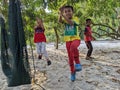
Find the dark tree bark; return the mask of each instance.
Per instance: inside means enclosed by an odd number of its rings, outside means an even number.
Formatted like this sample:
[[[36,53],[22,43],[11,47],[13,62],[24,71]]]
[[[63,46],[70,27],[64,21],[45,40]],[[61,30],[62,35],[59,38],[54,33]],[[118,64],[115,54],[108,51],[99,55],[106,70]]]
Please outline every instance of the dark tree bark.
[[[57,27],[54,27],[54,30],[56,38],[55,48],[58,49],[59,40],[59,36],[57,31]]]

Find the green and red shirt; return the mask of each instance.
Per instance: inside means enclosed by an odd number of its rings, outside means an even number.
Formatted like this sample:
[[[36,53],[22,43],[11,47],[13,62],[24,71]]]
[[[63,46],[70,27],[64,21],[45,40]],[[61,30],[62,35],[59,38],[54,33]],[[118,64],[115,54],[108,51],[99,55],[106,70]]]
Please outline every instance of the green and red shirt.
[[[63,22],[65,26],[64,35],[64,41],[66,42],[76,40],[80,40],[79,34],[78,31],[79,19],[77,17],[73,17],[72,20],[74,23],[73,25],[68,24],[64,19],[64,22]]]

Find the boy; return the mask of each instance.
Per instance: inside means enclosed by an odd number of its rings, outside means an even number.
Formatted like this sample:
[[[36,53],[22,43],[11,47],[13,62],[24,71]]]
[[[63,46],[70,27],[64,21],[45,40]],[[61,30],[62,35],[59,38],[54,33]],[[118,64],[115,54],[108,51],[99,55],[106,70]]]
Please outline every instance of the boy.
[[[34,29],[34,43],[36,43],[36,46],[38,55],[38,59],[41,59],[42,57],[42,55],[44,55],[47,61],[47,65],[51,65],[51,61],[49,60],[48,55],[46,49],[46,38],[44,33],[45,29],[43,24],[42,19],[37,18],[37,24]]]
[[[69,64],[71,72],[71,81],[75,81],[76,78],[75,73],[76,75],[76,71],[81,71],[82,69],[82,67],[80,63],[79,56],[79,50],[77,49],[80,44],[80,38],[78,32],[78,24],[79,20],[78,19],[73,17],[73,7],[71,6],[63,6],[65,7],[61,7],[60,10],[59,22],[64,24],[65,26],[64,35],[64,39],[66,43],[66,46],[69,59]],[[74,63],[75,61],[75,65],[74,67]]]
[[[95,39],[94,38],[92,35],[91,26],[90,26],[92,23],[91,19],[86,19],[86,25],[84,33],[84,38],[86,45],[88,49],[87,55],[86,56],[86,60],[91,60],[92,59],[91,55],[93,50],[93,47],[91,41]]]

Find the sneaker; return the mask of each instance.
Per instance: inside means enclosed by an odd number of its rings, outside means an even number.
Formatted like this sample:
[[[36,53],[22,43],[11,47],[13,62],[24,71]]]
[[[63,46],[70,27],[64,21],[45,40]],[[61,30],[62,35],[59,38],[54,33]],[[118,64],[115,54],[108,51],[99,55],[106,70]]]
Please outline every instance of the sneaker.
[[[77,71],[81,71],[82,69],[82,65],[80,64],[76,64],[75,67],[76,72]]]
[[[42,55],[40,55],[39,54],[38,59],[42,59]]]
[[[71,80],[73,83],[76,79],[76,73],[74,72],[75,73],[71,73]]]
[[[49,59],[47,62],[48,67],[50,64],[51,66],[51,61]]]

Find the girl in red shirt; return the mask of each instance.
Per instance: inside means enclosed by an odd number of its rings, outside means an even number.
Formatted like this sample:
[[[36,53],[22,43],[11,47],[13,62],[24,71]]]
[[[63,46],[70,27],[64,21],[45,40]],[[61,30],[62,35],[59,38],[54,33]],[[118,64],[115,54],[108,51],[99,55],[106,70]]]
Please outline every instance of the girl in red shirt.
[[[37,24],[34,29],[34,43],[36,43],[36,46],[38,55],[38,59],[41,59],[42,57],[42,55],[44,55],[47,61],[47,64],[50,65],[51,63],[51,62],[48,57],[48,55],[46,49],[46,38],[44,33],[45,29],[43,24],[42,19],[37,18]]]

